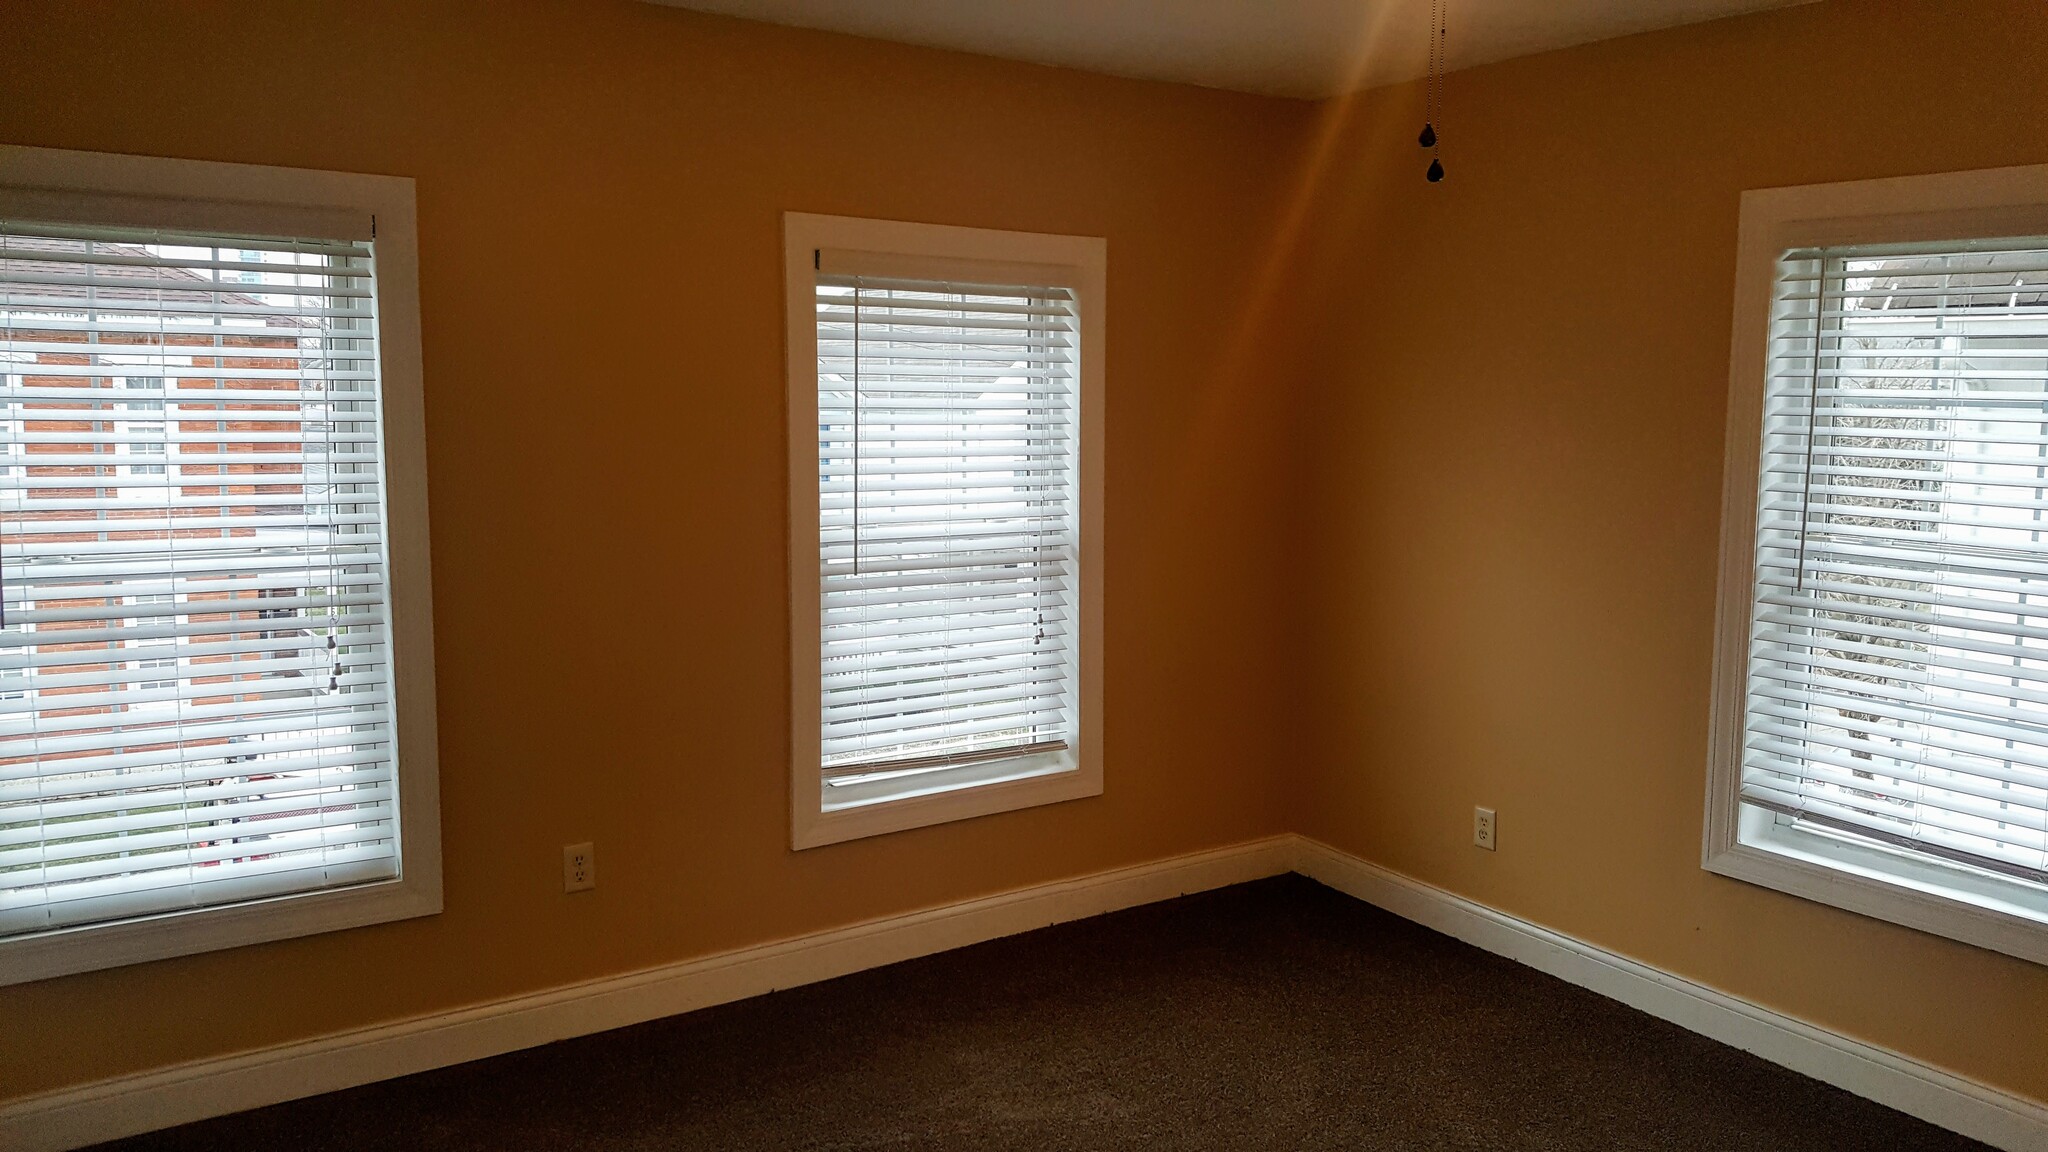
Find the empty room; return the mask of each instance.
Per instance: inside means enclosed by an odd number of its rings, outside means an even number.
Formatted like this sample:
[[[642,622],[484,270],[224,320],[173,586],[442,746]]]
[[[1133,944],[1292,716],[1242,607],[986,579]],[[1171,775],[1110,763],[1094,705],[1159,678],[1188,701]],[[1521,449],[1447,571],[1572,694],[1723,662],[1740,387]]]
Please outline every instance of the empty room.
[[[0,0],[0,1150],[69,1150],[1586,1150],[2048,1152],[2048,5],[2038,0]]]

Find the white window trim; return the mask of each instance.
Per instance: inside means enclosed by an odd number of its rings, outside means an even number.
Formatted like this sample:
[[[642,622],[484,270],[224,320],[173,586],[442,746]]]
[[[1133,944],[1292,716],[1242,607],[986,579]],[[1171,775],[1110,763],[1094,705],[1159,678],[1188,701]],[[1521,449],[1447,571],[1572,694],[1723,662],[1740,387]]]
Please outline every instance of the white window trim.
[[[1738,804],[1752,604],[1762,422],[1773,285],[1778,260],[1790,249],[1892,242],[2048,235],[2048,165],[1745,191],[1741,200],[1731,353],[1708,775],[1702,862],[1707,871],[2040,963],[2048,963],[2048,906],[2013,898],[2011,886],[1981,882],[1975,871],[1914,855],[1779,826]]]
[[[789,473],[791,831],[794,850],[1102,794],[1101,679],[1104,310],[1107,244],[1101,239],[795,213],[785,213]],[[1076,738],[1067,752],[989,762],[949,776],[942,789],[866,790],[850,803],[825,808],[820,773],[820,613],[815,252],[819,249],[880,254],[911,269],[919,259],[1056,266],[1060,285],[1074,291],[1081,345],[1077,574],[1079,608]]]
[[[442,908],[436,712],[414,183],[407,178],[0,145],[0,216],[144,227],[179,227],[231,233],[376,238],[382,414],[385,424],[385,488],[395,711],[392,737],[398,749],[400,879],[53,931],[0,940],[0,986],[438,913]]]

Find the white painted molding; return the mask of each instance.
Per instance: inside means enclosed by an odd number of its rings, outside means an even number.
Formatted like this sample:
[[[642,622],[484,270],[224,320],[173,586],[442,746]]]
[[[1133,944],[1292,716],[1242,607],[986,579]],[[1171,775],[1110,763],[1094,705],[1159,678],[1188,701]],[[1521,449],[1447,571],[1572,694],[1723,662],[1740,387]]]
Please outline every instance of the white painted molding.
[[[784,214],[789,556],[816,558],[825,532],[819,495],[819,380],[817,286],[821,273],[848,273],[984,284],[1027,284],[1063,287],[1073,294],[1076,362],[1072,507],[1067,564],[1073,574],[1070,667],[1073,688],[1063,750],[954,766],[901,780],[873,780],[828,787],[821,781],[821,571],[808,559],[789,565],[789,747],[791,846],[799,850],[984,815],[1098,796],[1103,792],[1102,721],[1102,647],[1107,239],[788,212]]]
[[[1330,887],[1479,948],[1513,960],[1784,1067],[2009,1152],[2048,1151],[2048,1106],[1874,1045],[1858,1041],[1523,920],[1305,838],[1297,838],[1295,870]]]
[[[53,1152],[604,1031],[1120,909],[1294,871],[1387,911],[1858,1095],[2010,1152],[2048,1152],[2048,1106],[1764,1008],[1485,906],[1302,837],[1285,835],[1033,887],[477,1006],[95,1083],[0,1105],[0,1147],[15,1152]]]
[[[15,1152],[54,1152],[590,1034],[839,976],[1059,923],[1288,872],[1297,838],[1284,835],[1023,889],[637,972],[456,1010],[90,1084],[0,1105],[0,1147]]]

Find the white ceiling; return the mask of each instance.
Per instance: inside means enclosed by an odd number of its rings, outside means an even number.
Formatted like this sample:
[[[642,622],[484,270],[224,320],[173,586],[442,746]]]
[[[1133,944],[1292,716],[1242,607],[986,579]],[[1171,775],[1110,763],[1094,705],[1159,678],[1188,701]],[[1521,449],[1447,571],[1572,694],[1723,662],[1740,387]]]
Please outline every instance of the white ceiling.
[[[1318,97],[1419,77],[1425,72],[1431,0],[653,0],[658,3],[759,20],[1113,74],[1275,95]],[[1582,43],[1814,0],[1449,0],[1447,45],[1453,69]]]

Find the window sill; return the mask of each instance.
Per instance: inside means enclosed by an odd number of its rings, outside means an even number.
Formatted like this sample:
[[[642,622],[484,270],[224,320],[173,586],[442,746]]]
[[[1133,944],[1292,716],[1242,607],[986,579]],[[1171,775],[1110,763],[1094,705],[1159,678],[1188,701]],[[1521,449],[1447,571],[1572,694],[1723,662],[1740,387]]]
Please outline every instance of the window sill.
[[[438,875],[378,882],[34,933],[0,941],[0,986],[435,914],[443,909]]]
[[[1767,813],[1744,807],[1735,842],[1710,851],[1702,863],[1708,871],[1870,917],[2042,964],[2048,964],[2048,887],[1915,856],[1883,846],[1778,823]]]
[[[901,780],[870,781],[846,785],[824,784],[816,813],[799,809],[793,828],[792,847],[797,850],[1098,795],[1102,792],[1101,772],[1086,765],[1070,750],[976,764]]]

